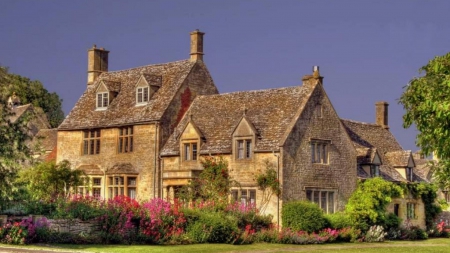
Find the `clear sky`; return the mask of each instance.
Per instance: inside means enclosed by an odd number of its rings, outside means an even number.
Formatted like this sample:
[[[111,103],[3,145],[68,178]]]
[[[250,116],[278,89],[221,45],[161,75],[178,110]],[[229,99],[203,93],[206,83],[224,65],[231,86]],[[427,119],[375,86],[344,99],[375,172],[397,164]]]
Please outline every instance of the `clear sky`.
[[[418,69],[434,57],[450,52],[450,1],[420,1],[408,0],[386,1],[299,1],[266,1],[262,0],[248,1],[183,0],[173,1],[115,1],[109,0],[75,1],[44,0],[40,1],[0,0],[0,65],[8,66],[11,72],[41,81],[49,92],[56,92],[63,100],[63,109],[67,114],[86,88],[87,76],[87,51],[94,44],[109,50],[109,71],[120,70],[149,64],[162,63],[189,58],[189,32],[198,29],[206,33],[204,40],[205,61],[220,93],[301,85],[302,75],[311,74],[313,65],[319,65],[325,89],[338,114],[342,118],[368,122],[375,122],[375,101],[385,101],[389,103],[389,121],[390,129],[404,148],[415,151],[415,129],[402,129],[403,107],[397,103],[404,87],[412,77],[419,76]]]

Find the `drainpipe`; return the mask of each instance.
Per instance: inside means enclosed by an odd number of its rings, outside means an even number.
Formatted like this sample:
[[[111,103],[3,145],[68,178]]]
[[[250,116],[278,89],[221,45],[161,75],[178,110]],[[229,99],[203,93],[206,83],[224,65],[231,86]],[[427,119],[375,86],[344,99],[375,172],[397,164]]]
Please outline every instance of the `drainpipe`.
[[[154,147],[154,162],[153,179],[153,198],[157,197],[156,196],[156,185],[157,179],[156,181],[157,165],[157,152],[158,154],[157,147],[157,143],[158,137],[157,139],[158,133],[159,122],[156,122],[155,125],[155,130]]]

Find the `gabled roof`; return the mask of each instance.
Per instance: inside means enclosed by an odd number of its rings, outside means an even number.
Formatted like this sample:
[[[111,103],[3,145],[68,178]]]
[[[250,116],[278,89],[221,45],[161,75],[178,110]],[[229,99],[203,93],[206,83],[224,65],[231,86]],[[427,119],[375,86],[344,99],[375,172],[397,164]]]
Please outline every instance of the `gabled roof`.
[[[410,159],[411,159],[411,151],[407,150],[403,150],[399,151],[394,151],[388,152],[385,154],[385,158],[390,165],[397,167],[407,167]]]
[[[44,150],[47,151],[51,151],[56,147],[57,141],[57,130],[58,129],[55,128],[51,129],[40,129],[36,136],[33,139],[33,144],[38,145]]]
[[[198,64],[201,68],[206,68],[202,62],[196,62],[188,60],[183,60],[169,63],[144,66],[125,70],[102,73],[94,84],[89,85],[70,113],[59,127],[58,130],[68,130],[92,128],[103,127],[111,127],[159,120],[195,64]],[[160,88],[145,106],[136,106],[135,86],[140,77],[142,76],[151,82],[160,77],[162,80]],[[119,93],[111,102],[106,110],[96,111],[96,89],[102,81],[113,91],[120,89]]]
[[[237,125],[242,119],[244,110],[246,110],[245,117],[248,121],[252,123],[258,134],[254,149],[256,151],[265,151],[278,150],[283,135],[296,115],[302,102],[307,99],[313,88],[312,86],[304,85],[294,87],[229,93],[217,95],[199,96],[195,99],[190,108],[185,115],[167,142],[162,151],[162,155],[179,155],[179,141],[176,137],[184,128],[189,120],[190,114],[196,126],[202,133],[205,139],[205,143],[200,147],[200,154],[232,153],[232,135]]]

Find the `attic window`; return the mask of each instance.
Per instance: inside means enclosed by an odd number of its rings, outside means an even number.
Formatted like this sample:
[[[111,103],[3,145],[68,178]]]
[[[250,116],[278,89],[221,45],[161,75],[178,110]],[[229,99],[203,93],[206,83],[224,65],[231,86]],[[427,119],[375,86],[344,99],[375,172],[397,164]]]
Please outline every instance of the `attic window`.
[[[370,167],[370,171],[371,177],[378,177],[380,176],[380,172],[379,165],[371,165]]]
[[[407,167],[406,170],[406,178],[407,180],[412,182],[413,180],[413,168],[409,167]]]
[[[100,109],[106,109],[108,107],[109,103],[109,93],[107,92],[100,92],[98,93],[97,94],[97,108]]]
[[[143,104],[148,102],[149,100],[149,88],[148,86],[146,87],[138,87],[136,90],[136,100],[137,104]]]

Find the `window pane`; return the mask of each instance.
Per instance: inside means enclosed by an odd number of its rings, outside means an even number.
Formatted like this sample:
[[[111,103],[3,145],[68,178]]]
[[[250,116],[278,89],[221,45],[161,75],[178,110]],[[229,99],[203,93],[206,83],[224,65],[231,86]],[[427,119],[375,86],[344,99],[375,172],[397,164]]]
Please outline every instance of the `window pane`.
[[[231,200],[238,201],[238,190],[232,190],[231,192],[232,198],[233,199]]]
[[[321,192],[321,201],[320,206],[325,213],[327,212],[327,193],[328,192],[325,191]]]
[[[238,158],[240,159],[244,158],[244,144],[242,140],[240,140],[237,142],[238,146]]]
[[[321,163],[321,146],[320,144],[316,144],[317,149],[316,156],[316,161],[317,163]]]
[[[102,107],[102,94],[100,93],[98,94],[97,95],[97,107]]]
[[[185,160],[190,160],[190,145],[188,144],[184,144],[184,150]]]
[[[306,190],[306,198],[310,201],[312,201],[312,191],[310,190]]]
[[[194,143],[192,145],[192,160],[197,160],[197,145],[198,144]]]
[[[133,139],[132,135],[129,139],[129,151],[132,152],[133,150]]]
[[[328,163],[328,156],[327,151],[328,153],[327,146],[328,145],[324,144],[322,145],[323,149],[322,153],[323,159],[323,163],[326,164]]]
[[[253,204],[257,203],[256,202],[256,190],[249,190],[250,199],[250,203]]]
[[[314,191],[313,194],[313,202],[318,204],[319,205],[320,205],[319,198],[320,200],[320,195],[319,197],[320,192],[318,191]]]
[[[143,102],[148,102],[149,98],[149,93],[148,95],[149,91],[149,88],[147,87],[143,89]]]
[[[134,199],[136,198],[136,189],[134,188],[128,188],[128,193],[127,193],[129,198]]]
[[[100,141],[98,138],[96,141],[96,152],[94,153],[99,154],[100,152]]]
[[[251,156],[251,142],[252,141],[248,140],[246,142],[246,158],[250,158]]]
[[[333,213],[335,212],[334,207],[334,192],[328,192],[328,213]]]
[[[315,143],[311,143],[311,151],[312,163],[315,163],[316,162],[315,155]]]

